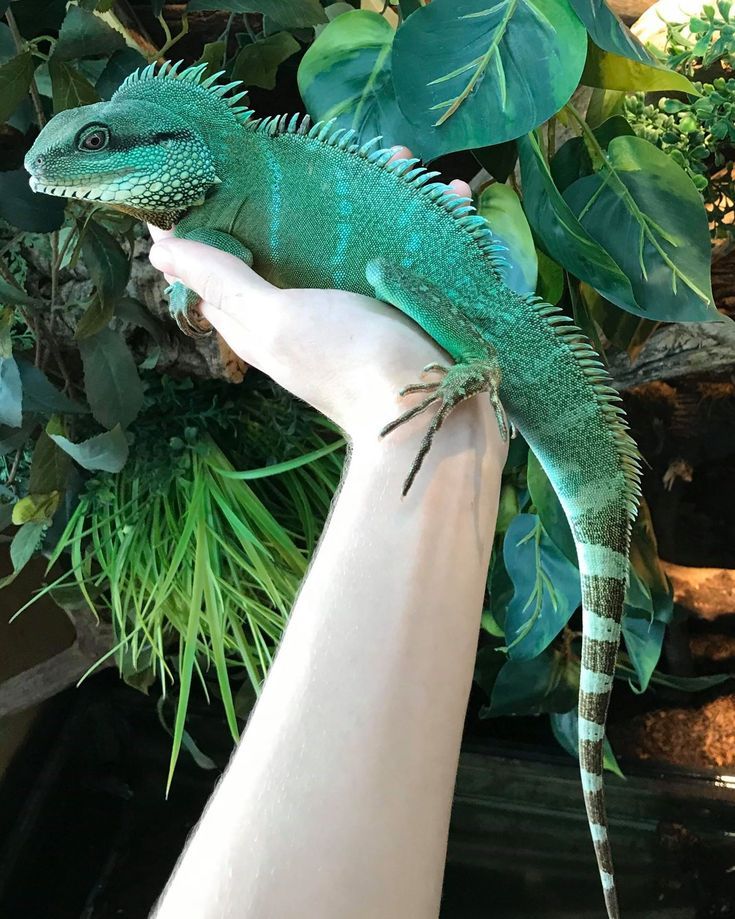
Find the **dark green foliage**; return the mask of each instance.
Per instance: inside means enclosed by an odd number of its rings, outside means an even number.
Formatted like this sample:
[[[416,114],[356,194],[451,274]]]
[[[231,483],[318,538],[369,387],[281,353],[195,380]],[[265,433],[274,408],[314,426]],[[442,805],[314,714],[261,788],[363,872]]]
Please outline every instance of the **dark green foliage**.
[[[155,681],[180,687],[173,760],[182,745],[195,750],[183,728],[192,680],[214,681],[234,737],[238,729],[234,692],[244,680],[259,686],[323,521],[341,469],[334,436],[313,413],[275,389],[163,379],[154,370],[168,333],[127,291],[137,230],[131,218],[30,192],[21,164],[22,154],[50,114],[110,96],[130,72],[158,56],[98,14],[114,10],[109,0],[0,2],[0,119],[19,146],[0,167],[0,528],[16,524],[10,551],[16,573],[43,544],[63,533],[55,551],[65,567],[64,590],[53,588],[59,602],[85,602],[113,620],[119,644],[114,653],[125,679],[147,691]],[[382,134],[384,145],[403,144],[427,160],[451,151],[473,156],[493,177],[476,202],[509,250],[505,279],[511,286],[560,304],[599,346],[636,349],[658,322],[716,318],[709,283],[710,248],[703,197],[717,226],[732,206],[733,24],[728,2],[691,24],[691,36],[671,27],[667,62],[646,51],[602,0],[505,0],[491,9],[479,0],[399,0],[384,15],[317,0],[190,0],[177,35],[159,18],[159,56],[177,59],[176,44],[207,10],[224,11],[222,31],[187,55],[263,91],[295,79],[309,115],[355,130],[363,142]],[[579,669],[579,573],[569,526],[545,475],[520,436],[510,443],[483,624],[489,642],[478,656],[477,679],[490,701],[483,714],[551,713],[553,730],[565,749],[574,750]],[[645,512],[635,531],[619,674],[638,689],[677,682],[655,670],[674,605]],[[597,93],[586,116],[569,103],[577,84],[640,93],[610,110],[611,94]],[[66,294],[69,272],[79,268],[89,277],[91,292],[79,303]],[[559,121],[578,135],[560,147],[555,138]],[[148,341],[147,358],[135,357],[129,341]],[[238,518],[253,524],[256,541],[249,547]],[[226,597],[225,580],[239,567],[236,590]],[[643,94],[656,90],[678,94],[654,103]],[[152,607],[163,615],[155,631],[145,617]],[[693,85],[704,66],[723,71]],[[73,333],[62,340],[57,333],[63,322]],[[236,472],[257,469],[255,479]]]

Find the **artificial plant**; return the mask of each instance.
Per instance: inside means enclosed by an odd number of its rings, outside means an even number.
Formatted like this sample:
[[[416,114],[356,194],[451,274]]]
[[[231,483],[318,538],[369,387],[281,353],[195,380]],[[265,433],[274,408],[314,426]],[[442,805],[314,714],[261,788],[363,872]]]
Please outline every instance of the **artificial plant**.
[[[71,4],[0,0],[0,116],[8,144],[0,180],[0,302],[5,304],[0,400],[8,522],[18,525],[10,549],[17,569],[40,547],[48,550],[65,528],[61,546],[86,551],[70,534],[87,512],[95,484],[79,488],[80,477],[103,474],[108,488],[139,464],[145,374],[154,373],[163,332],[130,296],[129,281],[141,228],[106,211],[31,193],[20,163],[39,126],[54,112],[109,97],[128,74],[145,62],[181,56],[245,82],[259,96],[259,114],[282,111],[281,96],[297,97],[312,116],[355,130],[364,141],[380,133],[386,144],[405,144],[426,161],[462,154],[443,163],[471,175],[482,165],[487,172],[477,202],[511,252],[514,277],[566,309],[603,352],[610,344],[638,348],[658,323],[716,319],[709,278],[710,242],[702,216],[702,179],[639,127],[626,93],[670,93],[684,105],[698,105],[708,94],[640,44],[604,2],[589,5],[578,0],[506,0],[490,6],[480,0],[410,0],[374,5],[313,0],[191,0],[186,7],[85,0]],[[517,439],[506,468],[478,675],[493,712],[552,712],[560,739],[573,709],[579,670],[573,616],[579,604],[577,562],[566,523],[538,464]],[[650,520],[644,514],[636,532],[620,675],[644,690],[654,673],[673,608],[670,588],[659,564]],[[116,558],[99,556],[89,576],[100,590],[115,583]],[[122,624],[137,608],[131,593],[115,612]],[[79,271],[90,279],[87,287],[66,283]],[[145,359],[130,343],[149,338]],[[193,38],[198,24],[207,22],[207,36]]]

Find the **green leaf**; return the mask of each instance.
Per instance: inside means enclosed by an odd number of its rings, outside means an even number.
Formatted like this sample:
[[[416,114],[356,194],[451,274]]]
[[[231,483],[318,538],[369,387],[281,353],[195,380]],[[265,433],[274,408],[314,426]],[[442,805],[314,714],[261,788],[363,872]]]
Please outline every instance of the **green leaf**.
[[[407,144],[417,156],[423,154],[421,136],[406,122],[396,102],[391,71],[391,49],[395,34],[389,23],[377,13],[361,10],[341,15],[327,25],[302,58],[298,71],[298,86],[309,113],[316,120],[336,119],[336,127],[355,130],[363,142],[382,135],[384,146]]]
[[[554,115],[569,99],[579,83],[587,51],[586,31],[565,0],[499,0],[493,4],[483,0],[435,0],[411,15],[397,33],[393,50],[393,76],[398,103],[405,117],[426,136],[421,152],[428,159],[453,151],[496,144],[521,136]]]
[[[82,240],[82,252],[84,260],[99,296],[99,302],[93,302],[81,319],[77,327],[75,336],[77,340],[94,334],[107,325],[112,317],[116,305],[124,293],[129,277],[130,268],[128,259],[116,239],[102,226],[94,220],[88,220]]]
[[[643,318],[671,321],[703,321],[720,318],[714,306],[710,280],[711,248],[707,217],[700,196],[691,180],[672,158],[641,137],[618,136],[609,143],[601,172],[577,180],[564,191],[564,199],[587,233],[608,252],[630,280],[634,298],[628,301],[603,290],[588,277],[582,278],[618,305]]]
[[[127,76],[136,70],[146,65],[147,61],[137,50],[126,47],[121,50],[114,52],[107,62],[105,67],[95,83],[95,88],[100,97],[105,100],[109,100]]]
[[[12,355],[0,357],[0,424],[19,429],[22,423],[22,386],[19,371],[15,359]]]
[[[22,524],[14,536],[10,546],[10,556],[13,567],[14,574],[19,573],[31,559],[40,543],[45,527],[44,522],[30,522]]]
[[[695,95],[700,95],[692,83],[682,74],[667,68],[650,66],[610,52],[602,50],[590,41],[585,68],[580,80],[584,85],[610,90],[621,90],[646,92],[664,90],[673,90]]]
[[[12,522],[18,526],[28,522],[37,522],[48,525],[57,509],[61,498],[61,492],[55,491],[48,494],[30,494],[16,503],[13,508]]]
[[[552,177],[557,187],[563,193],[575,180],[595,172],[588,144],[583,137],[572,137],[557,150],[549,164]],[[609,118],[592,132],[601,149],[606,150],[612,139],[619,136],[634,136],[635,133],[627,119],[620,115],[615,115]]]
[[[560,301],[564,291],[564,272],[560,265],[541,251],[537,249],[538,271],[538,277],[537,294],[547,303],[555,305]]]
[[[211,76],[223,69],[226,58],[226,43],[223,41],[207,42],[203,48],[202,53],[196,63],[198,64],[207,63],[207,68],[205,72],[205,76]]]
[[[56,388],[39,368],[25,360],[19,360],[18,365],[23,391],[23,408],[25,412],[48,415],[57,414],[82,414],[90,412],[87,407],[69,398]]]
[[[577,554],[573,536],[566,517],[558,498],[546,474],[534,453],[529,449],[527,473],[527,486],[535,509],[546,533],[555,545],[576,568],[578,564]]]
[[[252,12],[258,12],[274,19],[286,28],[292,29],[309,27],[328,21],[319,0],[290,0],[286,3],[281,0],[191,0],[188,5],[188,12],[207,10],[222,10],[239,13]]]
[[[98,102],[100,97],[90,82],[69,63],[52,57],[49,61],[49,72],[52,82],[54,113]]]
[[[94,336],[80,340],[79,347],[84,368],[85,391],[94,418],[109,430],[119,424],[125,429],[139,413],[143,400],[143,388],[130,350],[121,335],[106,327]]]
[[[605,249],[582,226],[556,187],[535,136],[532,134],[518,141],[522,176],[524,210],[533,229],[548,255],[578,278],[583,279],[617,305],[635,301],[629,280]]]
[[[531,231],[517,195],[509,186],[493,182],[484,189],[478,199],[477,210],[489,223],[493,233],[508,250],[501,272],[506,285],[520,294],[533,294],[536,289],[538,266],[533,238]]]
[[[482,718],[509,715],[525,715],[567,711],[573,705],[577,695],[577,673],[560,652],[549,649],[531,660],[507,660],[494,681],[490,705],[482,708],[479,713]]]
[[[53,441],[46,431],[41,431],[33,451],[29,484],[29,492],[36,495],[56,493],[62,493],[66,488],[70,466],[70,460]]]
[[[593,42],[601,49],[635,61],[652,65],[656,60],[604,0],[570,0],[570,4],[585,26]]]
[[[42,302],[30,296],[26,292],[16,285],[9,282],[0,276],[0,304],[9,304],[33,307],[43,306]]]
[[[635,669],[638,679],[638,686],[633,685],[631,680],[631,687],[637,692],[643,692],[647,688],[652,674],[659,660],[666,626],[662,621],[644,619],[626,615],[623,619],[622,628],[628,654]]]
[[[122,35],[106,24],[103,20],[92,13],[77,6],[70,6],[59,33],[58,40],[54,47],[52,57],[57,60],[72,60],[85,57],[108,56],[125,48],[125,41]]]
[[[287,32],[283,31],[259,40],[244,47],[239,53],[234,64],[232,76],[232,80],[242,80],[246,86],[258,86],[265,89],[273,89],[276,84],[276,77],[279,65],[300,50],[300,44]]]
[[[35,67],[33,55],[30,51],[24,51],[0,67],[0,123],[5,122],[28,93],[33,76]]]
[[[504,538],[503,551],[504,562],[515,589],[505,617],[504,628],[510,658],[514,660],[527,660],[540,654],[561,631],[581,602],[580,578],[578,569],[557,548],[543,529],[538,516],[531,514],[520,514],[512,521]]]
[[[0,173],[0,216],[13,226],[25,231],[41,233],[51,232],[60,228],[63,222],[66,203],[64,199],[32,191],[29,184],[29,177],[25,168]]]
[[[496,648],[491,646],[486,646],[479,649],[476,659],[474,675],[474,680],[478,685],[486,694],[490,698],[492,694],[495,683],[499,674],[505,663],[504,655]]]
[[[672,586],[660,562],[657,543],[649,508],[645,501],[641,501],[637,518],[633,528],[630,555],[632,570],[648,589],[651,599],[653,617],[665,623],[672,622],[674,606]]]
[[[85,469],[91,471],[101,471],[113,473],[119,472],[124,466],[128,456],[128,445],[126,437],[119,423],[111,430],[90,438],[78,444],[74,443],[61,435],[51,434],[51,439],[66,453]]]
[[[573,758],[578,759],[578,711],[576,707],[570,711],[562,713],[552,713],[550,718],[552,730],[557,741],[564,750]],[[609,741],[605,737],[604,746],[604,755],[603,764],[604,768],[621,778],[625,778],[618,764]]]

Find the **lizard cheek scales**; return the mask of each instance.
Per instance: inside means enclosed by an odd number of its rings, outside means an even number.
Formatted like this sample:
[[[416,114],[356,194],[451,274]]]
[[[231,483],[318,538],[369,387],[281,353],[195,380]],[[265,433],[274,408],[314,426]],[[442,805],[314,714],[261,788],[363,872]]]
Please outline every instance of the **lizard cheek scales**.
[[[206,64],[188,68],[167,64],[157,70],[153,64],[127,78],[110,102],[61,113],[42,130],[26,160],[33,187],[54,194],[105,201],[166,228],[176,223],[175,235],[205,242],[252,264],[263,277],[282,287],[339,288],[382,298],[411,317],[454,358],[453,366],[429,365],[422,381],[408,384],[402,392],[422,393],[424,398],[385,428],[384,435],[426,411],[429,418],[425,437],[403,490],[409,489],[443,421],[456,405],[474,396],[489,399],[503,437],[517,427],[538,458],[559,497],[574,536],[581,572],[583,631],[579,705],[579,748],[582,788],[609,919],[620,919],[607,826],[603,781],[604,728],[616,659],[628,568],[630,535],[640,493],[638,454],[607,372],[582,332],[558,308],[507,288],[500,271],[506,251],[472,205],[412,160],[392,160],[393,149],[380,149],[380,138],[359,143],[354,132],[292,116],[259,119],[239,101],[244,94],[205,76]],[[187,335],[206,332],[194,308],[197,296],[178,283],[170,291],[170,312]],[[101,148],[81,151],[75,143],[80,137]]]

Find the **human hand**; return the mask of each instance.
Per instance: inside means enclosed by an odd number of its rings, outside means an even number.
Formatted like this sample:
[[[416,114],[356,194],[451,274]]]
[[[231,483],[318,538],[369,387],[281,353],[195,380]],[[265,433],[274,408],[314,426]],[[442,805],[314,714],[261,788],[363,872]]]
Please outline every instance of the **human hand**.
[[[447,356],[419,327],[394,308],[372,298],[337,290],[296,289],[286,290],[272,286],[237,258],[198,242],[172,238],[170,233],[149,227],[155,243],[150,253],[151,263],[170,279],[176,278],[202,296],[201,312],[239,357],[259,369],[338,424],[355,444],[364,438],[374,441],[382,427],[419,397],[398,395],[401,387],[415,380],[421,367],[432,362],[447,363]],[[471,196],[469,186],[457,179],[449,185],[457,194]],[[398,148],[394,158],[411,157],[408,148]]]

